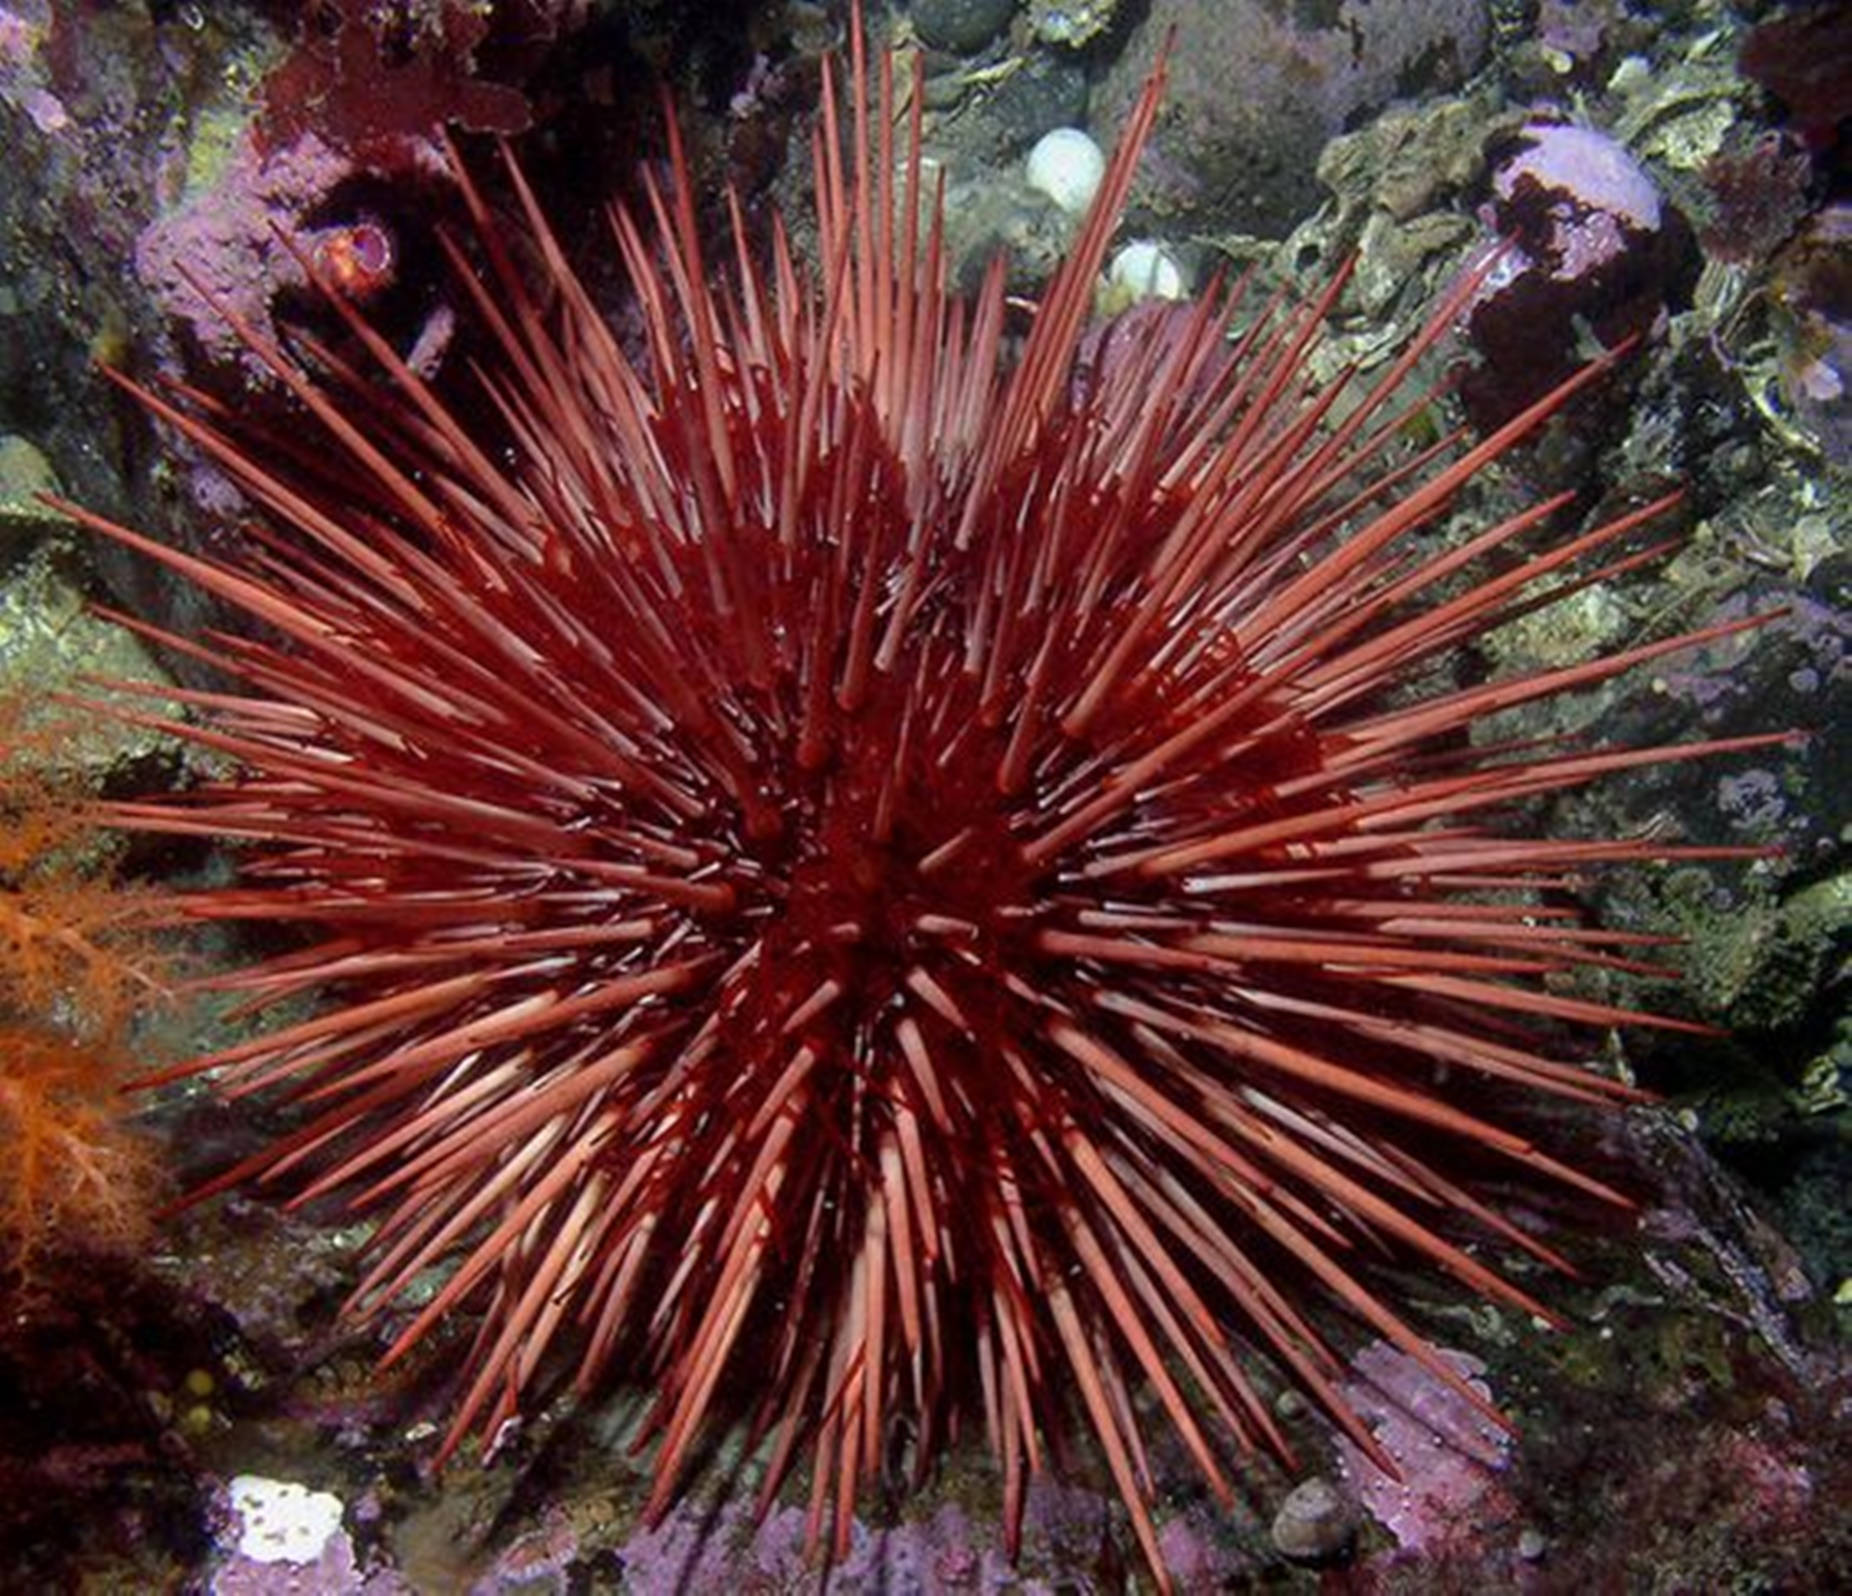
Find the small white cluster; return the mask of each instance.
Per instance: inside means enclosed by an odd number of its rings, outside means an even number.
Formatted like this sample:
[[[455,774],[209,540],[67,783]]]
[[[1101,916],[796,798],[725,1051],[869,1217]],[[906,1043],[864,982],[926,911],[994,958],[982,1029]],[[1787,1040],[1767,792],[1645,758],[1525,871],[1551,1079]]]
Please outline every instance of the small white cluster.
[[[298,1484],[243,1473],[232,1478],[228,1487],[231,1505],[241,1524],[236,1553],[254,1562],[308,1564],[318,1560],[329,1543],[342,1532],[343,1504],[337,1496]]]

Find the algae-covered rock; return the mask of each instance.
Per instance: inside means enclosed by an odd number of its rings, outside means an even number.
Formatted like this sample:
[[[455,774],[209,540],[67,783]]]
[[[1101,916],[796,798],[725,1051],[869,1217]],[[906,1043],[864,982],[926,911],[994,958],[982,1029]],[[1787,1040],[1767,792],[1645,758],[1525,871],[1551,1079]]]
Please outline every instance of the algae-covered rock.
[[[54,469],[41,450],[27,438],[16,434],[0,435],[0,569],[8,565],[36,539],[66,524],[65,519],[42,501],[41,495],[58,492],[59,485]]]
[[[1175,38],[1169,60],[1170,90],[1153,147],[1156,153],[1132,202],[1135,226],[1165,218],[1204,233],[1236,228],[1280,238],[1317,203],[1316,160],[1326,140],[1393,100],[1461,83],[1483,58],[1488,36],[1486,8],[1479,0],[1406,0],[1316,8],[1281,7],[1251,0],[1205,5],[1185,0],[1155,0],[1129,44],[1109,66],[1094,97],[1094,122],[1105,127],[1120,125],[1168,37]]]
[[[56,727],[55,736],[27,740],[42,751],[27,756],[55,763],[58,773],[93,791],[111,785],[127,789],[151,784],[153,764],[179,760],[177,744],[161,734],[91,710],[71,699],[107,697],[98,680],[168,686],[170,681],[139,637],[91,612],[75,575],[76,561],[57,540],[41,540],[10,568],[0,562],[0,697],[24,700],[23,731]]]
[[[1703,1016],[1740,1036],[1793,1027],[1804,1020],[1852,937],[1852,875],[1838,875],[1777,899],[1769,890],[1740,899],[1719,900],[1713,878],[1703,871],[1675,871],[1664,883],[1661,901],[1688,944],[1683,960],[1688,990],[1696,995]]]

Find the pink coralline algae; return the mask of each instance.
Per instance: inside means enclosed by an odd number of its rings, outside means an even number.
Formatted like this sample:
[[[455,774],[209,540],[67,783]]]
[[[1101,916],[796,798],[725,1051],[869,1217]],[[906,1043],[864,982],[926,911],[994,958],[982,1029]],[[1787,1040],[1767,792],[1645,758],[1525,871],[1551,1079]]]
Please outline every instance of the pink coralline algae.
[[[1662,223],[1662,204],[1657,188],[1624,147],[1603,133],[1579,126],[1534,123],[1524,131],[1525,145],[1498,169],[1492,182],[1502,215],[1521,224],[1523,246],[1558,278],[1580,278],[1620,258],[1629,235],[1655,233]]]
[[[160,307],[189,330],[201,355],[211,363],[234,362],[258,382],[264,380],[262,366],[227,320],[228,310],[266,339],[274,334],[273,309],[278,293],[306,286],[306,274],[291,247],[312,249],[325,234],[309,225],[340,186],[360,173],[350,158],[314,133],[303,133],[287,146],[268,150],[248,131],[220,180],[150,224],[136,246],[136,271]],[[439,180],[444,168],[436,144],[407,142],[399,149],[402,166]]]
[[[295,1483],[242,1474],[231,1481],[221,1494],[216,1515],[217,1554],[204,1589],[212,1596],[412,1596],[412,1587],[389,1568],[363,1565],[343,1522],[343,1504],[329,1493],[314,1491]]]
[[[470,1583],[470,1596],[522,1596],[571,1589],[594,1560],[615,1570],[619,1589],[645,1596],[744,1596],[828,1592],[828,1596],[897,1596],[901,1593],[970,1593],[975,1596],[1051,1596],[1090,1579],[1108,1535],[1113,1512],[1099,1493],[1043,1480],[1029,1486],[1021,1560],[1012,1563],[996,1523],[952,1500],[891,1525],[855,1521],[848,1555],[826,1567],[806,1551],[804,1507],[776,1506],[761,1521],[750,1498],[681,1503],[652,1526],[640,1527],[603,1555],[594,1555],[560,1518],[511,1547]],[[1256,1566],[1237,1552],[1207,1506],[1179,1511],[1159,1531],[1167,1563],[1181,1592],[1224,1590]]]
[[[1604,45],[1606,34],[1613,21],[1613,7],[1598,0],[1539,0],[1535,25],[1538,41],[1574,64],[1590,63],[1597,59]]]
[[[1374,1342],[1355,1359],[1356,1376],[1343,1393],[1402,1475],[1399,1480],[1384,1472],[1349,1441],[1339,1440],[1344,1475],[1367,1511],[1393,1535],[1402,1552],[1433,1552],[1448,1544],[1512,1522],[1518,1509],[1502,1476],[1512,1447],[1509,1433],[1410,1358],[1385,1342]],[[1491,1393],[1481,1378],[1485,1366],[1469,1354],[1442,1349],[1439,1356],[1489,1402]]]
[[[804,1591],[821,1588],[820,1571],[805,1554],[804,1509],[796,1507],[777,1508],[756,1525],[751,1502],[730,1502],[716,1510],[687,1507],[670,1512],[659,1526],[636,1533],[620,1550],[625,1590],[677,1592],[692,1596],[740,1596],[741,1592]],[[879,1530],[857,1523],[849,1556],[829,1570],[828,1589],[839,1596],[896,1591],[1032,1592],[1048,1588],[1020,1577],[999,1546],[976,1533],[962,1508],[949,1503],[928,1518]]]
[[[1663,200],[1654,181],[1622,144],[1596,129],[1536,120],[1521,130],[1515,147],[1493,166],[1491,199],[1481,217],[1498,239],[1498,254],[1465,315],[1466,333],[1481,362],[1462,382],[1462,396],[1480,428],[1493,428],[1553,388],[1590,357],[1589,336],[1605,348],[1652,333],[1689,294],[1697,256],[1689,226]]]
[[[0,5],[0,105],[14,105],[28,117],[40,133],[50,135],[68,130],[72,120],[66,107],[48,85],[39,50],[47,29],[10,8]]]

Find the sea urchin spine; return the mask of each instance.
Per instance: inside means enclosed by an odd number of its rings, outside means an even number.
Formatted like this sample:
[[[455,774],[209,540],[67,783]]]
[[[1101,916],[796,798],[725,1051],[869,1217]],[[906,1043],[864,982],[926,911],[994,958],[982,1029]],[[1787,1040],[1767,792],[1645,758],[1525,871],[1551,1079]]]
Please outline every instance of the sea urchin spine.
[[[858,33],[844,128],[827,87],[815,155],[821,285],[808,281],[780,232],[761,266],[735,209],[732,287],[711,287],[679,146],[671,185],[613,223],[648,341],[633,361],[596,311],[511,162],[538,283],[462,175],[488,277],[447,246],[501,363],[479,380],[497,427],[473,430],[349,308],[380,378],[317,351],[320,376],[238,327],[325,434],[327,466],[248,439],[201,393],[141,397],[231,474],[269,519],[251,562],[216,564],[75,511],[263,624],[264,637],[163,638],[224,668],[245,690],[179,693],[195,716],[167,728],[237,762],[238,774],[117,812],[128,826],[254,842],[244,883],[188,896],[191,915],[317,928],[314,944],[220,980],[257,1008],[320,993],[314,1015],[192,1063],[241,1093],[288,1088],[301,1126],[215,1184],[284,1178],[380,1218],[355,1307],[375,1315],[436,1268],[445,1282],[393,1340],[396,1359],[467,1310],[477,1326],[446,1451],[517,1416],[555,1353],[576,1348],[581,1391],[620,1377],[651,1389],[658,1511],[716,1425],[743,1418],[770,1444],[766,1500],[808,1453],[814,1533],[846,1546],[854,1503],[904,1416],[922,1472],[972,1415],[1001,1466],[1011,1540],[1047,1437],[1084,1420],[1161,1579],[1144,1433],[1159,1409],[1219,1494],[1229,1445],[1287,1450],[1233,1339],[1261,1348],[1367,1451],[1316,1306],[1331,1300],[1471,1397],[1355,1262],[1387,1247],[1494,1301],[1545,1311],[1451,1237],[1467,1229],[1560,1264],[1468,1185],[1488,1158],[1615,1202],[1615,1194],[1484,1115],[1489,1096],[1628,1101],[1629,1089],[1555,1057],[1528,1031],[1680,1023],[1571,994],[1561,977],[1635,964],[1645,937],[1588,929],[1538,896],[1586,865],[1674,854],[1660,843],[1507,837],[1493,823],[1518,802],[1623,770],[1766,741],[1612,750],[1471,745],[1486,718],[1740,629],[1731,622],[1566,668],[1460,688],[1431,668],[1466,639],[1650,556],[1620,549],[1661,505],[1552,541],[1553,499],[1447,549],[1417,539],[1473,477],[1602,373],[1599,364],[1483,441],[1406,454],[1406,378],[1449,323],[1449,306],[1367,393],[1311,383],[1306,354],[1335,295],[1249,314],[1238,290],[1089,334],[1090,294],[1162,90],[1146,87],[1075,248],[1008,362],[1002,269],[966,304],[947,295],[938,205],[924,198],[917,91],[898,139],[890,60],[872,97]]]

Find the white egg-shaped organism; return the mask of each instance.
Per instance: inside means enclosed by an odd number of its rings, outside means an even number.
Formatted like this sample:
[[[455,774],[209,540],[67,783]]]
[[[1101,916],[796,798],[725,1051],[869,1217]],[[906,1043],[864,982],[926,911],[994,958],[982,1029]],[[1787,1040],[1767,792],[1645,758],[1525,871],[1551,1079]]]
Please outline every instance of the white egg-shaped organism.
[[[1029,185],[1050,198],[1063,212],[1076,215],[1087,210],[1098,190],[1105,171],[1105,157],[1099,145],[1083,130],[1064,126],[1044,134],[1030,151],[1026,174]]]
[[[1188,296],[1188,285],[1183,267],[1171,253],[1158,243],[1140,240],[1126,244],[1117,251],[1110,262],[1107,273],[1109,289],[1114,300],[1125,305],[1147,299],[1179,300]]]

